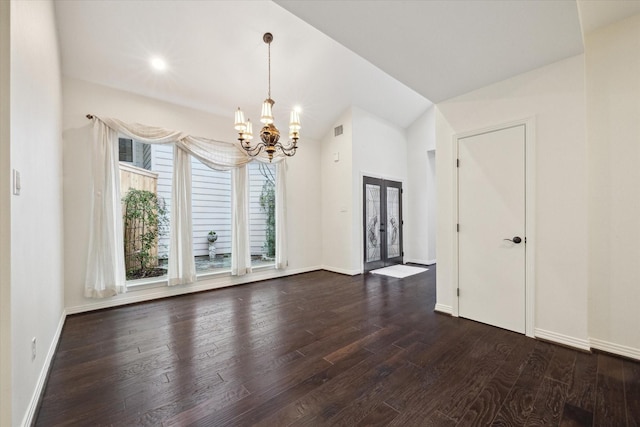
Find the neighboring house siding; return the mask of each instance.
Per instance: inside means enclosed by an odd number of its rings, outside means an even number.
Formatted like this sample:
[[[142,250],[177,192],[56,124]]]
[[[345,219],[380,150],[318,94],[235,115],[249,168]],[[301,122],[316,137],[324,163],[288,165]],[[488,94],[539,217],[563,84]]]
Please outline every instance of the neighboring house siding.
[[[215,244],[217,254],[229,254],[231,250],[231,173],[212,170],[192,157],[192,216],[194,251],[194,256],[209,256],[207,238],[208,232],[212,230],[217,233],[218,239]],[[249,167],[250,185],[250,238],[251,254],[258,257],[264,253],[264,248],[266,221],[266,215],[260,208],[259,199],[263,184],[265,179],[256,163],[251,163]],[[158,195],[165,200],[169,214],[171,216],[171,186],[173,167],[173,145],[151,145],[148,151],[149,160],[144,161],[146,168],[158,173]],[[159,252],[161,257],[168,257],[169,238],[168,233],[159,241]]]
[[[135,142],[133,144],[133,161],[134,159],[133,165],[137,167],[144,168],[144,145],[146,144],[142,144]]]
[[[213,170],[192,157],[192,216],[194,251],[194,256],[201,256],[208,255],[208,246],[207,236],[210,230],[217,232],[218,238],[215,244],[217,254],[227,254],[231,252],[231,172]]]
[[[150,169],[158,174],[157,189],[158,187],[158,196],[164,199],[169,218],[171,214],[171,187],[173,168],[173,145],[150,145],[151,153]],[[159,256],[162,258],[168,258],[169,239],[168,230],[168,223],[167,225],[167,231],[164,236],[159,239]]]

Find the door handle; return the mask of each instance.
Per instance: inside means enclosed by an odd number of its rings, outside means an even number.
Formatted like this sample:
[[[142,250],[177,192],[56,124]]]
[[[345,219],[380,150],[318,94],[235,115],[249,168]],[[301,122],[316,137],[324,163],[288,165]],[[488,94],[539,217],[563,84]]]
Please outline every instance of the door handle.
[[[513,243],[518,244],[522,242],[522,239],[518,236],[516,236],[512,238],[514,239],[503,239],[503,240],[512,242]]]

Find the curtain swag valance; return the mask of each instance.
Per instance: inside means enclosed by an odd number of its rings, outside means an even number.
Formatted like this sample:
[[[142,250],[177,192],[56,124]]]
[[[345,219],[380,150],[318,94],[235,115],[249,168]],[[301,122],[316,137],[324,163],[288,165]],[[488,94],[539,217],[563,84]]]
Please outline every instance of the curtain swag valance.
[[[168,273],[169,286],[196,282],[196,272],[193,251],[191,188],[191,155],[210,168],[218,170],[232,170],[232,275],[243,275],[251,272],[251,258],[249,242],[248,213],[248,175],[246,165],[251,161],[269,162],[268,157],[262,153],[257,157],[250,157],[237,144],[192,136],[182,132],[138,124],[129,124],[116,119],[87,115],[93,122],[92,168],[93,174],[92,214],[85,286],[85,296],[89,298],[103,298],[126,292],[126,275],[124,259],[124,245],[120,187],[118,137],[123,135],[147,144],[174,144],[174,162],[172,184]],[[286,228],[286,165],[284,156],[273,157],[276,164],[276,269],[287,267]]]

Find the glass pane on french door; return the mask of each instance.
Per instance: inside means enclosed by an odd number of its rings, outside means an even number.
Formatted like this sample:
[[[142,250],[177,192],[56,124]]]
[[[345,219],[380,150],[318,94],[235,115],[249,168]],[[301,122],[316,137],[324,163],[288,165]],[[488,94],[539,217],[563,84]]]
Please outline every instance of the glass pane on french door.
[[[387,187],[387,202],[386,206],[387,220],[387,224],[386,228],[387,232],[387,258],[394,258],[400,256],[400,222],[399,224],[400,212],[399,206],[400,200],[400,189],[395,187]]]
[[[380,202],[381,190],[379,185],[365,184],[365,262],[381,261],[380,221],[380,216],[381,206]]]

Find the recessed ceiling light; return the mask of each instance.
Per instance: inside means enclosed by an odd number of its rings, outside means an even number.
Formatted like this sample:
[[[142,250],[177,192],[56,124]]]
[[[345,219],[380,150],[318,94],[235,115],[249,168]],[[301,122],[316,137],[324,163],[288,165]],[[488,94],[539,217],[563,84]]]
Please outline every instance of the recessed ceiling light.
[[[166,61],[162,58],[158,57],[154,57],[150,59],[150,64],[153,69],[157,71],[162,71],[166,70],[167,66],[167,65]]]

